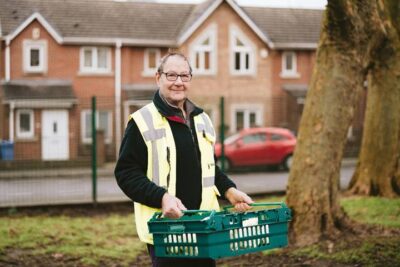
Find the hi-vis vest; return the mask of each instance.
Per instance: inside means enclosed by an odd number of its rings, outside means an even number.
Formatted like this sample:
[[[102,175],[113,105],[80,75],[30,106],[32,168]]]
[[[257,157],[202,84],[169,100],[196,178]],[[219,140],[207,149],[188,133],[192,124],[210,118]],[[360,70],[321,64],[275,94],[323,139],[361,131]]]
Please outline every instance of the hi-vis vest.
[[[147,177],[159,186],[166,188],[171,195],[176,196],[176,148],[171,128],[166,118],[161,115],[153,103],[150,103],[129,116],[135,121],[141,133],[147,147],[148,155]],[[217,196],[219,193],[215,185],[215,169],[214,154],[215,132],[209,117],[204,112],[193,117],[201,156],[202,182],[202,201],[200,207],[201,210],[219,210],[219,206]],[[135,202],[135,216],[137,232],[141,241],[148,243],[153,244],[153,237],[149,232],[147,223],[154,213],[160,210]]]

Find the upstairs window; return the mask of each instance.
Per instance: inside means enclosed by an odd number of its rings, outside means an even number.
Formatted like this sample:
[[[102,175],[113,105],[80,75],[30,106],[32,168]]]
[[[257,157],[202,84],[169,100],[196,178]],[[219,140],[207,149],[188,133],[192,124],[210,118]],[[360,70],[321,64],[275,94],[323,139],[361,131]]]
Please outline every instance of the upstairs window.
[[[28,40],[23,41],[23,60],[24,72],[29,73],[44,73],[47,69],[47,42],[43,40],[38,41]]]
[[[148,76],[154,76],[156,72],[161,58],[161,54],[160,49],[150,48],[148,49],[146,49],[144,55],[144,66],[143,75]]]
[[[233,74],[244,75],[255,74],[255,47],[247,37],[236,27],[232,26],[230,30],[231,38],[231,73]]]
[[[216,70],[216,40],[217,30],[216,25],[211,25],[207,30],[194,41],[190,48],[191,52],[191,64],[196,75],[199,74],[215,74]]]
[[[295,52],[284,52],[282,55],[282,66],[281,77],[286,78],[291,77],[295,78],[299,77],[299,74],[297,72],[297,57]]]
[[[111,72],[111,49],[107,47],[81,47],[80,62],[80,68],[81,72],[90,73],[106,73]]]

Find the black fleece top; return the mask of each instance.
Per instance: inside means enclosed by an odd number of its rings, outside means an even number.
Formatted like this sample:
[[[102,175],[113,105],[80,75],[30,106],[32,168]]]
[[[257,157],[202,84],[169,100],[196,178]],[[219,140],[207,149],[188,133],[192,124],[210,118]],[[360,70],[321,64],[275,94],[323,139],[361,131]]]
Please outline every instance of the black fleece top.
[[[197,107],[187,99],[185,104],[188,121],[186,121],[180,109],[170,106],[166,102],[157,91],[153,99],[155,105],[160,113],[167,118],[172,131],[176,147],[177,164],[176,169],[176,196],[180,199],[187,209],[199,209],[201,202],[202,186],[202,182],[200,154],[197,137],[194,126],[193,117],[203,112],[203,110]],[[121,145],[119,156],[115,170],[115,174],[118,185],[127,196],[134,201],[152,207],[161,208],[161,202],[166,189],[155,184],[146,176],[148,163],[147,160],[148,154],[146,145],[135,121],[132,118],[128,123]],[[223,197],[229,187],[236,187],[234,183],[215,165],[215,184]]]

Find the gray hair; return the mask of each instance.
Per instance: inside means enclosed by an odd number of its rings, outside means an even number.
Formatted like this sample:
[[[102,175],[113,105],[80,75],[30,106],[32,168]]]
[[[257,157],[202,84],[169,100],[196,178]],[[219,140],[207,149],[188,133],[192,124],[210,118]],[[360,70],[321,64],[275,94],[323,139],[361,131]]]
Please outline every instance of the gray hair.
[[[168,59],[169,58],[175,56],[177,56],[183,59],[188,63],[190,75],[192,72],[192,68],[188,59],[185,55],[179,52],[168,52],[161,60],[159,66],[157,70],[157,72],[161,74],[163,71],[164,66]]]

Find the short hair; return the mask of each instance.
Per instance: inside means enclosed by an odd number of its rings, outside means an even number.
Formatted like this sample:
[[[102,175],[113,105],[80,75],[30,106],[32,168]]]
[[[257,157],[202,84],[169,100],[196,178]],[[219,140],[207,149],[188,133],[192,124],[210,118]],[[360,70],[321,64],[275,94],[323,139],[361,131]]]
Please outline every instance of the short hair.
[[[189,67],[189,71],[191,75],[192,71],[192,68],[188,59],[185,55],[179,52],[168,52],[161,60],[159,66],[157,70],[157,72],[161,74],[163,71],[164,66],[168,59],[169,58],[175,56],[179,57],[185,60],[187,63]]]

